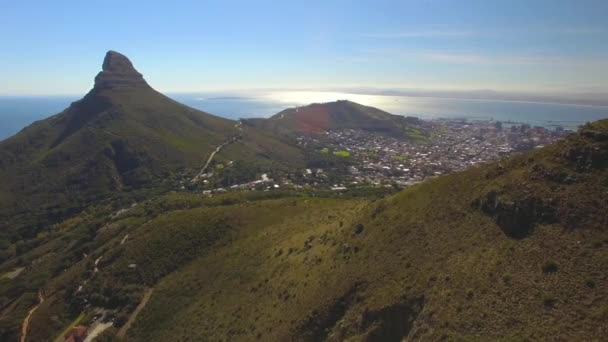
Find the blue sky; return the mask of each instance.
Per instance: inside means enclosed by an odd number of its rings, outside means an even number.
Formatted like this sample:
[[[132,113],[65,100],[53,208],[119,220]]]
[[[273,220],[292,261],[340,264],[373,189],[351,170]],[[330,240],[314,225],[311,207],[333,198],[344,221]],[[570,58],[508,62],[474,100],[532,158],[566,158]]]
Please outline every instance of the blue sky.
[[[158,1],[18,1],[0,0],[0,95],[53,94],[82,94],[90,88],[106,51],[112,49],[126,54],[154,88],[167,92],[271,88],[323,89],[360,87],[386,89],[487,89],[532,92],[608,92],[608,0],[495,0],[473,1],[458,0],[364,1]]]

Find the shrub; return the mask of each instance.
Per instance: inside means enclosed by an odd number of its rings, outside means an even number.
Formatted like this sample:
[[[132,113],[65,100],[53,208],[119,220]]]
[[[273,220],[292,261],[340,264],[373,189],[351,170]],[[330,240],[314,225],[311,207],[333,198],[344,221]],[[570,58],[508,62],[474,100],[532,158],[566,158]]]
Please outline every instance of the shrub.
[[[117,327],[121,327],[127,322],[129,317],[128,314],[124,313],[119,313],[115,319],[114,324]]]
[[[594,314],[594,318],[595,317],[599,319],[608,319],[608,304],[604,304],[595,310]]]
[[[466,293],[466,298],[470,300],[471,299],[474,297],[474,290],[470,288],[469,288]]]
[[[553,294],[549,293],[544,293],[542,297],[542,301],[544,306],[548,308],[553,308],[557,302],[557,299]]]
[[[360,234],[362,233],[364,229],[364,225],[360,223],[356,225],[354,229],[354,233],[356,234]]]
[[[585,284],[588,288],[593,289],[596,287],[596,284],[594,280],[592,279],[587,279],[585,282]]]
[[[543,264],[542,269],[543,273],[548,274],[557,272],[559,268],[557,262],[556,262],[553,260],[548,260]]]

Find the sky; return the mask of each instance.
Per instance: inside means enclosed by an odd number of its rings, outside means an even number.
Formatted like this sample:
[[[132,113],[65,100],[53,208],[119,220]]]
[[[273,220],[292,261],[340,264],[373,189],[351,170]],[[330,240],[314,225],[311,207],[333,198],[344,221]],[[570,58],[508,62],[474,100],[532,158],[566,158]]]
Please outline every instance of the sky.
[[[608,92],[608,0],[489,0],[313,1],[178,1],[94,1],[60,1],[0,0],[0,95],[35,95],[82,94],[90,89],[107,50],[116,50],[128,56],[150,84],[160,91],[173,92],[250,89],[342,89],[357,88],[470,90],[485,89],[542,93]]]

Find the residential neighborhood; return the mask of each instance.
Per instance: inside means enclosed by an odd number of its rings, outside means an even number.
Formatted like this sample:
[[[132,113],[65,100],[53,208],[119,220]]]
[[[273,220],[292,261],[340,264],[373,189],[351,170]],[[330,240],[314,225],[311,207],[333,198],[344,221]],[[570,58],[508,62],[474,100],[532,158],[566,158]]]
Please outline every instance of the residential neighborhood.
[[[207,187],[202,191],[207,194],[246,189],[253,190],[300,189],[306,186],[341,191],[361,186],[404,188],[429,178],[507,157],[552,143],[568,132],[560,127],[551,129],[514,123],[503,123],[496,121],[484,121],[445,119],[436,120],[418,120],[418,128],[409,132],[410,136],[406,138],[386,136],[380,133],[354,129],[330,130],[321,135],[297,137],[297,144],[317,155],[319,160],[310,162],[308,167],[292,174],[279,172],[264,173],[255,180],[220,188]],[[212,178],[213,172],[202,175],[202,178]]]

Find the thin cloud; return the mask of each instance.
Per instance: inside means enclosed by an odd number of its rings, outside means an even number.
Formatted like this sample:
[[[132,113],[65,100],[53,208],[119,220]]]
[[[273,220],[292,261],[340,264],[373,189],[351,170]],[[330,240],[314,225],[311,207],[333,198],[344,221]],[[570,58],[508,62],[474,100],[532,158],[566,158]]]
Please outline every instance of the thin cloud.
[[[361,56],[356,56],[362,61],[371,61],[403,59],[429,60],[443,63],[456,64],[495,65],[545,66],[560,67],[608,67],[608,63],[606,58],[579,58],[556,56],[518,55],[498,55],[475,53],[456,53],[448,51],[424,50],[382,49],[364,50]]]
[[[608,34],[608,30],[604,28],[590,27],[552,27],[548,28],[544,27],[521,27],[517,28],[493,29],[481,29],[477,30],[467,29],[426,29],[422,30],[414,29],[405,29],[388,32],[378,32],[364,33],[360,36],[367,38],[389,39],[428,38],[451,38],[490,37],[497,38],[510,36],[511,34],[542,35],[588,36],[595,35],[603,35]]]
[[[598,35],[607,34],[608,32],[606,29],[589,27],[571,27],[569,28],[562,28],[553,30],[554,33],[566,35],[575,35],[579,36],[588,35]]]
[[[461,64],[488,64],[511,65],[525,65],[548,64],[546,63],[554,64],[558,63],[562,65],[564,61],[554,58],[522,56],[496,56],[477,54],[460,54],[440,52],[422,52],[411,54],[419,57],[436,61]]]
[[[490,60],[483,56],[479,55],[456,54],[436,52],[425,52],[423,53],[413,53],[407,54],[411,56],[421,57],[425,59],[430,59],[436,61],[452,63],[463,63],[467,64],[474,63],[472,64],[486,63]]]
[[[437,61],[460,64],[475,64],[498,65],[544,66],[565,67],[572,67],[607,66],[607,63],[602,59],[577,59],[568,57],[534,56],[520,56],[516,55],[500,56],[476,54],[461,54],[430,52],[422,52],[424,53],[412,54],[420,57]]]
[[[372,38],[384,38],[388,39],[403,38],[461,38],[468,37],[476,35],[476,32],[472,31],[462,30],[402,30],[404,31],[391,32],[367,33],[362,35],[363,37]]]

